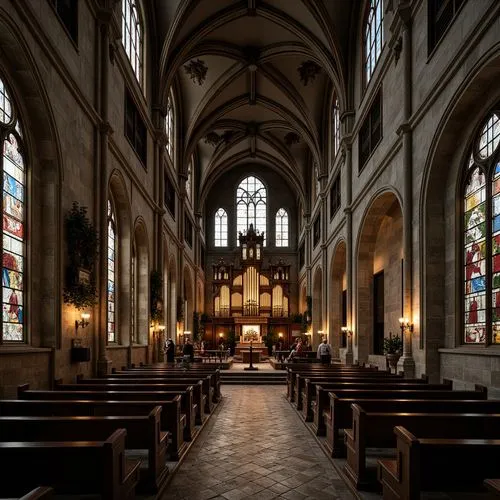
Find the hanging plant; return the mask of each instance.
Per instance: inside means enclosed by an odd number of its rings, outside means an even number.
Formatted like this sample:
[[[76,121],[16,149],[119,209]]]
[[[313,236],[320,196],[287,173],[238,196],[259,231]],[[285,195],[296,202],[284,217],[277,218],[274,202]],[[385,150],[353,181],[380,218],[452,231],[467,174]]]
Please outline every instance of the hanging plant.
[[[152,270],[150,276],[150,294],[151,320],[156,321],[161,321],[163,317],[162,297],[162,293],[163,281],[161,273],[156,270]]]
[[[64,224],[66,237],[67,257],[68,264],[66,269],[65,286],[63,292],[64,302],[73,305],[78,309],[94,306],[97,302],[97,292],[95,284],[94,271],[95,264],[97,260],[99,239],[97,232],[87,215],[87,207],[80,207],[78,202],[73,202],[72,208],[66,215]]]

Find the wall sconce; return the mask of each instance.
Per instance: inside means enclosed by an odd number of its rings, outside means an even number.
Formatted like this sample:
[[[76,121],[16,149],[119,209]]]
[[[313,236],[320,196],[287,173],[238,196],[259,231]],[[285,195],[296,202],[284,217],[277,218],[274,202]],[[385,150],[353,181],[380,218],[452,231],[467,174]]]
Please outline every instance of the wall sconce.
[[[219,338],[221,338],[222,339],[224,335],[221,331],[219,334]]]
[[[347,328],[349,327],[345,326],[343,326],[341,327],[341,331],[344,335],[345,334],[350,337],[352,335],[352,331]]]
[[[160,331],[164,331],[166,327],[164,326],[166,325],[158,325],[158,330]]]
[[[403,334],[405,330],[408,330],[409,332],[413,332],[413,324],[410,323],[409,319],[405,317],[404,317],[399,318],[399,320],[400,326]]]
[[[283,333],[281,332],[279,332],[278,335],[281,340],[283,337]]]
[[[75,320],[75,330],[78,330],[79,327],[83,329],[84,328],[89,325],[89,323],[90,313],[81,313],[81,320]]]

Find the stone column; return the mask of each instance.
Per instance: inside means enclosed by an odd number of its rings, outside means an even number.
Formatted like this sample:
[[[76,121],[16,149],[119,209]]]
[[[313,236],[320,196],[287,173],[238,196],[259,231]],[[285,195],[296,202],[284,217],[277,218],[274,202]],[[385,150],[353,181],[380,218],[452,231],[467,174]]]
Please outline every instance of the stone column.
[[[106,347],[107,341],[107,240],[108,163],[109,134],[113,133],[108,121],[109,69],[110,26],[113,12],[111,8],[104,8],[97,13],[97,20],[99,32],[98,37],[97,62],[98,62],[96,83],[97,87],[98,110],[100,115],[100,121],[98,135],[98,155],[97,159],[98,183],[97,212],[99,216],[99,295],[98,348],[99,354],[97,364],[97,372],[99,377],[110,373],[111,362],[107,357]]]
[[[347,296],[347,339],[346,364],[352,365],[354,361],[353,344],[354,327],[353,320],[353,260],[354,256],[352,226],[352,211],[351,207],[352,199],[352,145],[350,140],[345,140],[343,147],[343,151],[345,155],[345,171],[346,193],[345,207],[344,211],[346,218],[346,268]]]
[[[396,21],[400,26],[402,33],[394,47],[396,62],[399,57],[399,53],[402,49],[403,77],[403,97],[404,113],[403,122],[397,133],[402,134],[403,150],[403,168],[404,172],[403,191],[403,292],[404,300],[403,309],[405,315],[412,324],[412,235],[413,228],[412,219],[413,206],[412,201],[413,194],[412,173],[412,132],[409,122],[412,112],[411,94],[412,82],[411,46],[412,41],[411,20],[411,14],[409,4],[400,0],[395,17]],[[403,354],[400,359],[397,367],[398,371],[403,371],[406,378],[413,378],[415,374],[415,363],[412,353],[412,328],[406,327],[404,331],[403,346]]]

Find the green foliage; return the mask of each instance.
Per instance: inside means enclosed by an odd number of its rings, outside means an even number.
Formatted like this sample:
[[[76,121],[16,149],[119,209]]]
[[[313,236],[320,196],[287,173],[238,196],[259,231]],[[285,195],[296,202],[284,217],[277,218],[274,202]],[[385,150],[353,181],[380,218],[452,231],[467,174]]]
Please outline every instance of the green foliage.
[[[278,333],[275,332],[273,328],[270,328],[268,334],[263,337],[264,342],[267,347],[271,347],[273,346],[277,343],[278,339]]]
[[[228,347],[232,348],[236,346],[236,336],[235,331],[232,327],[228,332],[226,342]]]
[[[161,321],[163,317],[162,306],[162,299],[161,301],[162,293],[163,281],[161,273],[157,270],[152,270],[150,276],[150,306],[151,320],[156,321]]]
[[[63,302],[74,305],[78,310],[93,306],[97,303],[97,292],[94,279],[94,267],[97,260],[99,240],[97,232],[87,215],[87,207],[80,207],[77,202],[73,202],[72,208],[66,215],[64,223],[66,239],[67,257],[68,262],[66,270],[65,285],[63,292]],[[81,270],[85,270],[85,273],[88,277],[88,282],[81,277]]]
[[[402,352],[403,344],[401,337],[398,335],[395,336],[385,337],[383,341],[383,348],[384,354],[399,354]]]

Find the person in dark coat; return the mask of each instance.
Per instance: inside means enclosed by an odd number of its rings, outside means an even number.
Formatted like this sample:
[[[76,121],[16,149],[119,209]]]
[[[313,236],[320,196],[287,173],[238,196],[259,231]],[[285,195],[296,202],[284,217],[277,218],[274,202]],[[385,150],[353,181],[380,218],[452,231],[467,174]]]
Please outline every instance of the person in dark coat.
[[[175,360],[175,344],[171,338],[169,338],[166,342],[165,348],[166,358],[168,363],[173,363]]]
[[[185,356],[189,356],[190,360],[190,362],[194,362],[194,349],[192,344],[189,339],[187,339],[184,345],[183,350],[183,355]]]

